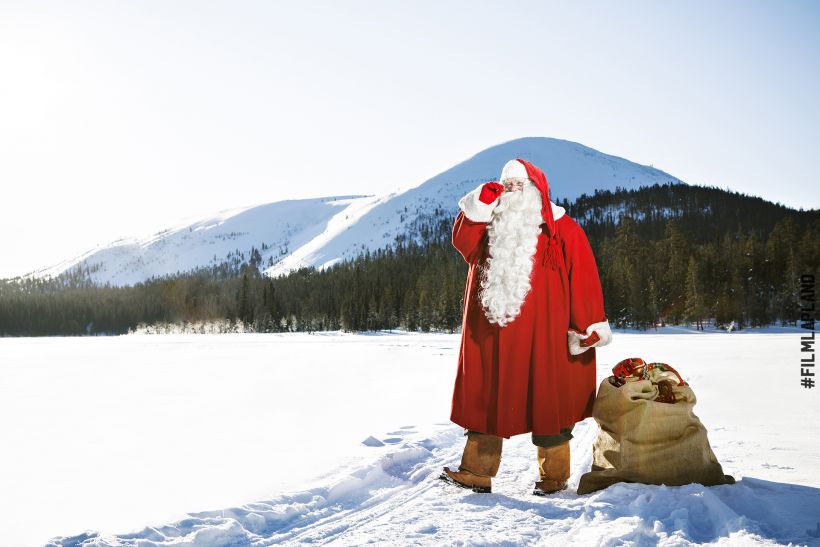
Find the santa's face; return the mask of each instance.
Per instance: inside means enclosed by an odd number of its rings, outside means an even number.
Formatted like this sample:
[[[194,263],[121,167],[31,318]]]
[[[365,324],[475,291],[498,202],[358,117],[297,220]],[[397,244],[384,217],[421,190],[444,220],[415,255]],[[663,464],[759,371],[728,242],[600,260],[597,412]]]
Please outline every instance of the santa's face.
[[[489,238],[489,258],[482,268],[479,287],[479,298],[488,321],[504,327],[519,315],[522,304],[531,287],[530,282],[542,217],[541,213],[542,199],[541,194],[530,179],[522,181],[520,190],[505,190],[499,198],[499,202],[493,212],[493,218],[488,225],[487,230]]]

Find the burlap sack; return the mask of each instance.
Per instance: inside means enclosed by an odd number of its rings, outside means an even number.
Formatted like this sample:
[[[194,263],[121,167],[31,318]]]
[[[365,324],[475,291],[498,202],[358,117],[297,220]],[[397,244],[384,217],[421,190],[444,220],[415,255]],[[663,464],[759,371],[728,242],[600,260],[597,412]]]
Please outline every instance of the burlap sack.
[[[593,417],[600,426],[601,431],[593,446],[593,459],[592,470],[581,477],[577,493],[584,494],[602,489],[617,482],[637,482],[651,484],[682,485],[695,482],[705,485],[731,484],[735,482],[733,477],[725,475],[710,446],[705,428],[693,411],[696,400],[695,394],[689,386],[673,386],[676,402],[672,404],[653,401],[658,394],[658,387],[649,380],[631,379],[622,387],[615,387],[606,379],[600,384],[593,410]]]

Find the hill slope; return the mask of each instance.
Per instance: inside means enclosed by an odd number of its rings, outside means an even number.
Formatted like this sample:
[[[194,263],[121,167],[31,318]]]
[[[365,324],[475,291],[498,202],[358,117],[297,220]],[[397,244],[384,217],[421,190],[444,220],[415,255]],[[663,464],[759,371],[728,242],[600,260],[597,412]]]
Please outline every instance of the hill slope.
[[[91,279],[97,284],[128,285],[147,279],[230,261],[247,261],[254,249],[258,251],[261,268],[270,276],[279,276],[303,266],[327,267],[340,260],[357,256],[367,249],[372,251],[394,243],[397,237],[414,235],[420,221],[432,214],[456,214],[458,199],[481,182],[497,178],[505,162],[514,157],[523,157],[544,169],[550,181],[552,200],[573,199],[598,189],[632,188],[659,183],[681,181],[662,171],[599,152],[577,143],[551,138],[532,137],[513,140],[485,150],[412,189],[379,196],[339,196],[278,202],[220,212],[208,217],[190,220],[146,237],[121,239],[89,251],[80,256],[28,274],[35,277],[54,276],[75,268],[87,269]]]

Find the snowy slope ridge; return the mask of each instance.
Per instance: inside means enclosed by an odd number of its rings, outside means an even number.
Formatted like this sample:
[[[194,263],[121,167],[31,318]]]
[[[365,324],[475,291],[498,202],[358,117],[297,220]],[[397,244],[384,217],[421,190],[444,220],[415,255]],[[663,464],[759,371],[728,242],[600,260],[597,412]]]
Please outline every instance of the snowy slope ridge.
[[[55,276],[72,268],[88,266],[92,278],[97,284],[130,285],[152,277],[188,271],[199,267],[219,264],[231,260],[248,261],[252,247],[258,249],[263,259],[262,267],[269,266],[310,244],[315,238],[334,230],[342,230],[381,199],[371,196],[337,196],[302,200],[289,200],[260,205],[222,211],[214,215],[181,223],[157,233],[142,237],[124,238],[86,253],[77,258],[28,274],[36,277]]]
[[[552,201],[564,198],[572,200],[585,193],[592,194],[596,189],[635,188],[656,183],[683,182],[655,168],[635,164],[624,159],[608,155],[570,141],[535,137],[514,140],[485,150],[418,186],[384,200],[362,216],[352,229],[344,231],[332,238],[324,238],[315,245],[315,254],[297,264],[282,262],[269,269],[268,274],[275,276],[281,275],[300,265],[320,265],[327,257],[352,258],[367,249],[374,250],[392,244],[399,235],[413,236],[413,225],[416,220],[437,210],[448,211],[453,217],[457,212],[458,199],[484,181],[497,179],[505,163],[515,157],[525,158],[544,170],[550,183]]]
[[[431,436],[416,435],[411,425],[387,434],[385,440],[402,442],[329,484],[283,495],[270,500],[222,510],[193,513],[178,522],[117,536],[89,533],[52,539],[47,546],[87,546],[333,544],[487,544],[532,543],[555,545],[637,544],[692,545],[714,542],[722,544],[765,545],[789,542],[814,545],[819,539],[795,523],[810,521],[816,516],[813,508],[820,507],[820,490],[745,477],[736,484],[709,487],[696,484],[674,487],[620,483],[584,497],[574,493],[582,473],[591,467],[591,447],[599,428],[590,418],[576,426],[572,442],[573,466],[569,490],[543,499],[529,494],[535,474],[534,448],[527,436],[519,436],[504,442],[503,471],[495,480],[493,494],[478,494],[446,484],[436,478],[443,465],[457,466],[464,442],[461,428],[443,424]]]
[[[284,201],[220,212],[210,217],[190,220],[147,237],[122,239],[51,267],[33,272],[28,276],[57,275],[73,267],[89,267],[93,281],[100,284],[128,285],[156,276],[171,274],[236,259],[248,260],[252,246],[260,251],[262,268],[268,275],[279,276],[304,266],[323,268],[339,261],[394,244],[397,236],[413,236],[415,222],[434,212],[457,213],[457,200],[481,182],[498,178],[504,163],[515,157],[523,157],[542,168],[549,178],[552,199],[574,199],[584,193],[591,194],[597,189],[634,188],[657,183],[682,182],[663,171],[599,152],[577,143],[551,138],[529,137],[510,141],[485,150],[412,189],[395,191],[382,196],[346,196]]]

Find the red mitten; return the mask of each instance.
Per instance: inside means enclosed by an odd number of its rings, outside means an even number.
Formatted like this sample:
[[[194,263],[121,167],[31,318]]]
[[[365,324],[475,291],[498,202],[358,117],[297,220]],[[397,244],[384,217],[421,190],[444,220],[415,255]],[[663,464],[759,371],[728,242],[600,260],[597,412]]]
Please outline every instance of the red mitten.
[[[600,337],[596,331],[594,331],[586,338],[581,340],[579,343],[581,347],[587,347],[591,346],[600,340]]]
[[[482,188],[479,198],[480,201],[486,204],[489,204],[496,200],[499,195],[504,191],[504,185],[497,182],[487,182]]]

